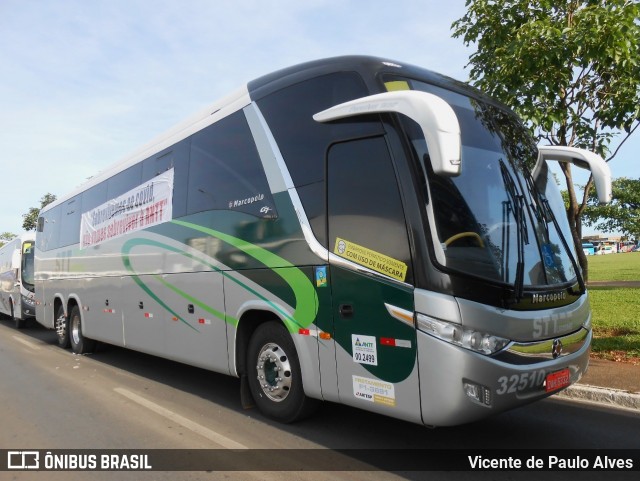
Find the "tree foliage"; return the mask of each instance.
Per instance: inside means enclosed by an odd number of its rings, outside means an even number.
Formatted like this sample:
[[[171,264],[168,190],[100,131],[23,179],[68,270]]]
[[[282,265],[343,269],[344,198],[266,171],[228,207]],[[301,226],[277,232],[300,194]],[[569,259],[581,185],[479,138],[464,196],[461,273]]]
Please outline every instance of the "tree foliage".
[[[22,216],[23,218],[23,222],[22,226],[25,231],[35,230],[37,226],[37,223],[40,211],[43,208],[56,200],[56,196],[50,193],[46,193],[41,199],[39,208],[33,207],[29,208],[28,212]]]
[[[6,243],[10,241],[16,237],[16,234],[15,234],[8,232],[4,232],[0,234],[0,247],[4,246]]]
[[[620,232],[632,240],[640,239],[640,179],[618,178],[613,181],[612,190],[612,203],[599,206],[597,196],[592,192],[589,197],[587,206],[584,212],[584,221],[585,225],[594,227],[603,232]]]
[[[610,155],[609,145],[612,139],[622,133],[619,149],[640,124],[640,3],[631,0],[467,0],[467,13],[452,25],[454,37],[461,37],[466,45],[475,44],[476,50],[469,58],[470,79],[473,84],[512,107],[526,121],[537,139],[549,144],[586,148],[610,160],[617,154],[617,150]],[[562,164],[569,195],[570,205],[567,213],[583,272],[587,273],[586,259],[580,247],[581,220],[592,186],[591,178],[579,203],[575,192],[570,164]]]

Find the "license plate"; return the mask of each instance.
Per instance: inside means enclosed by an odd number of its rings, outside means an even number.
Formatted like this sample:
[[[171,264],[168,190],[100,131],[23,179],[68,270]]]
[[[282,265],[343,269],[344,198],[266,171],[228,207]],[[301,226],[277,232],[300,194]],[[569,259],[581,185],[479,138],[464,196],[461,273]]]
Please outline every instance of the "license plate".
[[[550,392],[567,387],[570,383],[570,371],[568,368],[557,372],[551,373],[546,376],[545,386],[546,392]]]

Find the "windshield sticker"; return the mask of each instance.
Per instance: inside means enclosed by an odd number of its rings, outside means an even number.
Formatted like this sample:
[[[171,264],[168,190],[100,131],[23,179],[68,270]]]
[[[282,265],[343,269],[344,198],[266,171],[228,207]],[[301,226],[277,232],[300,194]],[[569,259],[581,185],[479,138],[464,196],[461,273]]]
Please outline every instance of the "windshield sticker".
[[[362,335],[352,334],[352,345],[353,361],[360,364],[365,364],[377,366],[377,352],[376,337]]]
[[[553,250],[551,245],[547,243],[541,245],[543,255],[544,263],[547,268],[552,268],[556,267]]]
[[[97,245],[121,236],[172,220],[172,199],[174,176],[173,168],[135,188],[92,209],[83,213],[81,218],[80,235],[81,249]]]
[[[410,90],[409,83],[406,81],[388,81],[384,83],[386,88],[388,92],[394,91],[401,91]]]
[[[349,260],[400,281],[404,281],[407,274],[407,265],[399,260],[390,257],[341,238],[336,238],[334,253]]]
[[[391,407],[395,407],[396,403],[394,385],[391,383],[359,376],[353,375],[353,389],[355,397],[366,401],[385,405]]]

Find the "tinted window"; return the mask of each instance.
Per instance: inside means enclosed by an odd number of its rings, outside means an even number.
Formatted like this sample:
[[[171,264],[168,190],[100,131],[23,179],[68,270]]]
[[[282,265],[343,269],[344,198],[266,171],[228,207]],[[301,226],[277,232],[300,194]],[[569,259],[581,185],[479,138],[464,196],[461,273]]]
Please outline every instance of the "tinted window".
[[[282,154],[295,185],[300,186],[324,180],[324,167],[325,154],[329,146],[336,141],[382,133],[382,128],[377,116],[365,116],[326,123],[319,123],[312,119],[314,114],[341,103],[368,95],[365,85],[359,75],[354,72],[342,72],[318,77],[299,83],[276,92],[257,102],[267,121]]]
[[[328,175],[329,249],[336,254],[385,274],[384,269],[390,269],[386,274],[399,280],[410,282],[412,277],[410,252],[403,208],[394,170],[384,137],[366,139],[337,144],[330,149],[328,159]]]
[[[188,185],[187,211],[189,214],[209,210],[234,210],[261,217],[269,218],[277,216],[265,173],[243,112],[238,112],[196,133],[192,138]]]
[[[59,239],[57,247],[63,247],[69,245],[74,244],[79,242],[81,212],[81,196],[76,196],[61,205],[60,228]]]
[[[86,191],[82,195],[82,213],[85,213],[103,204],[107,201],[107,182],[105,181],[92,187]]]
[[[185,215],[187,206],[187,191],[189,160],[189,151],[190,139],[186,139],[147,159],[143,161],[142,182],[145,182],[172,168],[174,169],[173,204],[172,213],[174,219]]]
[[[60,228],[60,214],[63,207],[62,205],[53,208],[42,214],[43,224],[42,234],[37,235],[37,248],[44,251],[57,248],[58,244]]]
[[[167,152],[166,151],[147,159],[143,163],[143,182],[151,179],[174,167],[174,152],[171,150]]]
[[[108,180],[108,199],[111,200],[133,189],[142,183],[142,164],[138,163],[115,175]]]

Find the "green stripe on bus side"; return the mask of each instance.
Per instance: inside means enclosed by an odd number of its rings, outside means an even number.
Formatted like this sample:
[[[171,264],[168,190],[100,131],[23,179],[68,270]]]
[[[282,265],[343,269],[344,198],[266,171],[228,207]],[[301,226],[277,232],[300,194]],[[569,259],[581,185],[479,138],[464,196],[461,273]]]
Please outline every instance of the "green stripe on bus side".
[[[197,332],[201,332],[193,326],[181,316],[173,310],[144,283],[133,269],[129,256],[130,249],[140,245],[152,245],[162,247],[176,252],[180,252],[170,246],[153,241],[149,241],[145,239],[133,239],[126,242],[125,243],[122,248],[122,258],[125,268],[132,274],[132,278],[136,284],[148,294],[152,298],[157,302],[166,310],[186,325]]]
[[[139,277],[131,265],[129,254],[132,248],[143,245],[154,246],[174,252],[196,261],[204,265],[228,278],[270,305],[285,317],[285,322],[296,323],[290,316],[274,303],[251,288],[209,262],[172,246],[153,240],[137,238],[128,241],[122,246],[123,261],[126,268],[132,273],[134,281],[164,308],[190,327],[199,332],[199,330],[194,327],[176,313],[159,298]],[[175,292],[225,321],[236,327],[239,321],[231,316],[217,316],[215,313],[219,311],[181,290],[177,288],[165,280],[160,281]]]
[[[198,231],[219,239],[233,246],[262,263],[283,279],[293,291],[296,302],[293,318],[289,316],[273,303],[271,305],[286,316],[285,323],[290,332],[294,332],[300,327],[306,327],[312,324],[315,320],[318,308],[318,300],[316,291],[312,282],[302,271],[285,259],[267,250],[231,235],[195,224],[183,221],[173,220],[172,223]],[[258,294],[232,277],[230,278],[254,294]],[[265,300],[262,296],[258,296]]]
[[[263,263],[268,267],[286,267],[282,269],[273,269],[293,290],[297,305],[293,317],[276,304],[234,277],[203,259],[169,245],[153,240],[137,238],[126,241],[122,248],[122,255],[124,266],[132,275],[135,282],[149,295],[165,309],[194,330],[199,331],[171,309],[142,281],[131,265],[129,253],[134,247],[144,245],[157,247],[174,252],[194,260],[221,274],[268,304],[283,316],[286,325],[290,332],[295,332],[300,327],[306,327],[314,321],[317,313],[317,296],[313,285],[303,272],[298,269],[287,261],[259,247],[229,235],[193,224],[180,221],[173,221],[174,223],[206,233],[227,242]],[[238,319],[228,316],[174,286],[158,276],[154,276],[165,286],[210,313],[236,327],[238,323]]]
[[[238,320],[230,316],[225,316],[225,314],[208,305],[196,298],[181,290],[175,286],[168,282],[160,276],[153,276],[166,287],[179,295],[184,298],[220,319],[224,321],[230,322],[234,327],[237,326]]]

